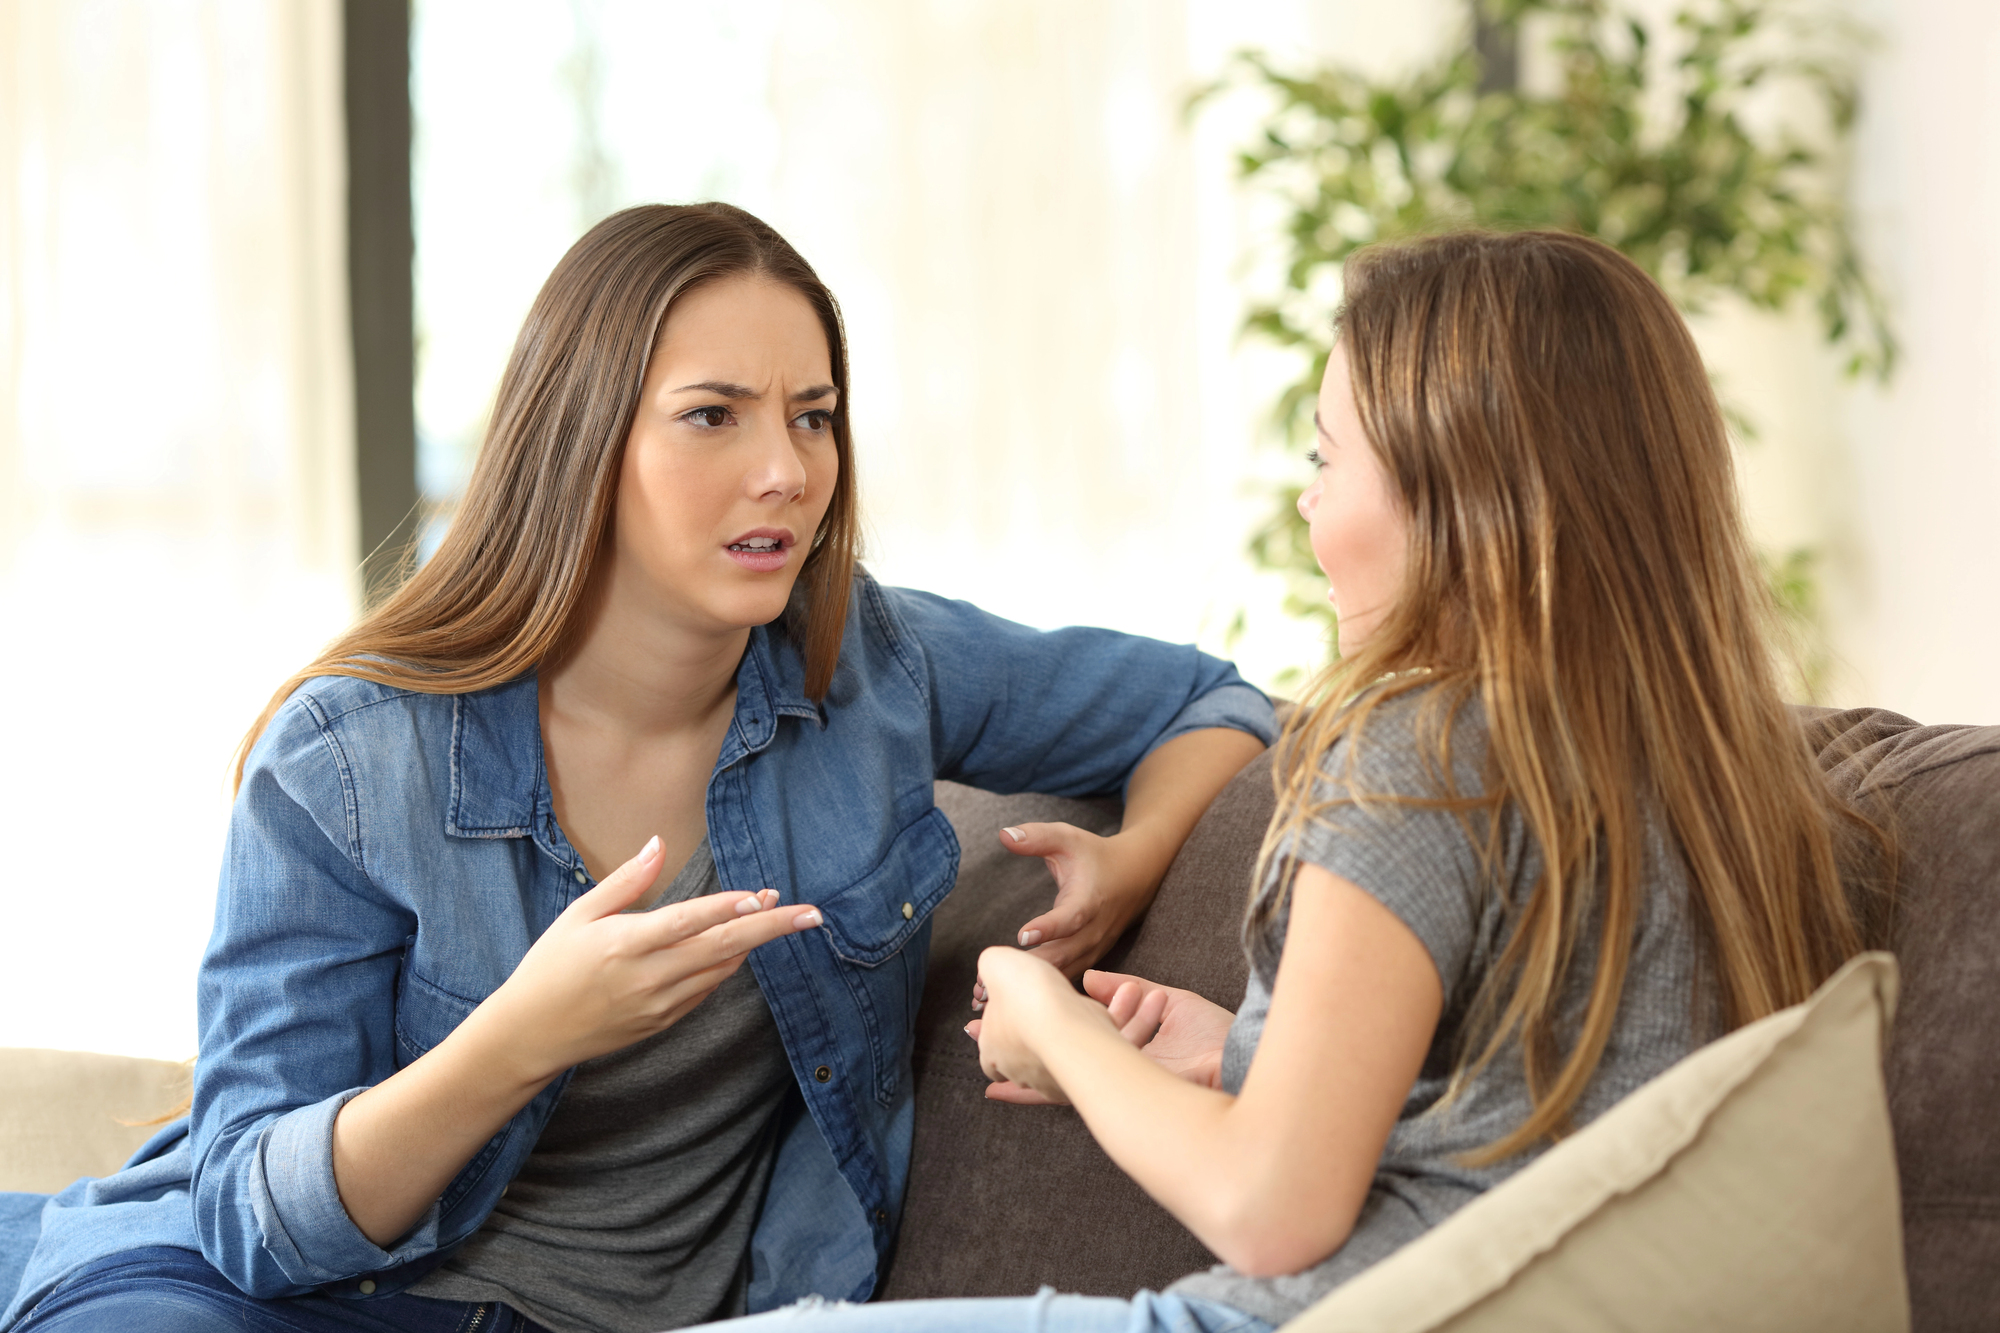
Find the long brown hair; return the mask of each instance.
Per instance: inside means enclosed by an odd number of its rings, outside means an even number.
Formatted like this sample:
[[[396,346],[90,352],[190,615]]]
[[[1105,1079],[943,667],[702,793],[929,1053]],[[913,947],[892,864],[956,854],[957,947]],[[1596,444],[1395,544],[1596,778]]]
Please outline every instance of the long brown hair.
[[[1668,832],[1688,870],[1693,911],[1724,1021],[1733,1028],[1800,1001],[1863,944],[1864,928],[1835,867],[1836,808],[1778,688],[1770,631],[1774,612],[1743,529],[1725,423],[1687,326],[1646,273],[1607,245],[1567,233],[1469,233],[1370,248],[1349,259],[1338,336],[1345,346],[1360,420],[1409,522],[1406,580],[1395,605],[1363,646],[1332,664],[1288,727],[1275,768],[1281,806],[1259,863],[1259,885],[1288,838],[1336,803],[1313,794],[1327,749],[1346,736],[1350,758],[1375,707],[1420,689],[1419,743],[1444,785],[1438,804],[1485,815],[1487,864],[1495,864],[1503,808],[1517,809],[1543,856],[1542,878],[1511,909],[1512,930],[1500,959],[1472,1001],[1456,1069],[1460,1082],[1518,1039],[1534,1110],[1522,1125],[1472,1158],[1491,1162],[1565,1131],[1613,1030],[1641,905],[1647,828]],[[1489,734],[1483,791],[1463,796],[1449,785],[1451,717],[1477,699]],[[1586,1014],[1558,1040],[1558,1008],[1591,920],[1601,923]],[[1253,898],[1249,926],[1261,930],[1282,904],[1284,886]]]
[[[340,674],[425,693],[466,693],[501,684],[559,656],[576,624],[612,517],[624,446],[633,421],[649,357],[674,303],[698,287],[732,276],[757,276],[789,286],[809,301],[824,328],[837,400],[831,414],[839,471],[831,501],[800,571],[805,693],[823,698],[837,662],[859,542],[843,328],[835,299],[805,260],[767,224],[730,204],[631,207],[599,222],[562,257],[536,297],[505,369],[485,442],[456,515],[436,552],[398,589],[279,688],[242,743],[235,761],[238,782],[247,754],[280,706],[307,678]]]

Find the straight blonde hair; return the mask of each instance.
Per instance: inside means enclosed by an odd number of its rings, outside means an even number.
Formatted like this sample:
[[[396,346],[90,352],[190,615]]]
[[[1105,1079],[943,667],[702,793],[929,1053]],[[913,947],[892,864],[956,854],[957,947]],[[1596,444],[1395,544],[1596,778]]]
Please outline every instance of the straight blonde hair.
[[[1257,885],[1304,825],[1355,798],[1323,799],[1313,791],[1329,748],[1346,737],[1350,761],[1374,709],[1420,689],[1419,744],[1440,783],[1439,799],[1411,803],[1455,808],[1490,866],[1498,866],[1503,809],[1517,810],[1543,857],[1542,877],[1510,910],[1511,936],[1472,1002],[1455,1072],[1460,1085],[1517,1040],[1534,1109],[1520,1126],[1470,1159],[1493,1162],[1565,1132],[1611,1036],[1641,914],[1647,829],[1663,830],[1685,862],[1706,971],[1731,1029],[1801,1001],[1864,943],[1865,924],[1844,891],[1833,850],[1839,811],[1779,690],[1771,643],[1774,610],[1743,529],[1725,423],[1687,326],[1648,275],[1606,244],[1565,233],[1464,233],[1366,249],[1349,260],[1337,335],[1345,347],[1361,422],[1408,520],[1407,580],[1393,609],[1363,647],[1329,666],[1285,731],[1274,770],[1281,805],[1260,856]],[[1490,734],[1481,792],[1452,790],[1451,720],[1476,698]],[[1559,1006],[1595,919],[1596,962],[1580,1027],[1558,1035]],[[1260,935],[1280,910],[1294,866],[1282,864],[1278,891],[1254,896],[1246,928]]]
[[[824,328],[837,399],[831,419],[839,466],[834,492],[801,569],[802,594],[787,617],[803,646],[806,694],[825,697],[840,650],[859,539],[844,335],[837,302],[806,261],[773,229],[743,210],[721,203],[627,208],[594,226],[561,258],[532,305],[505,370],[486,439],[455,518],[434,555],[398,589],[279,687],[243,740],[235,758],[235,780],[270,719],[303,682],[318,675],[345,675],[422,693],[463,694],[502,684],[559,657],[579,621],[614,510],[617,482],[648,361],[674,303],[697,288],[724,278],[753,275],[789,286],[809,301]]]

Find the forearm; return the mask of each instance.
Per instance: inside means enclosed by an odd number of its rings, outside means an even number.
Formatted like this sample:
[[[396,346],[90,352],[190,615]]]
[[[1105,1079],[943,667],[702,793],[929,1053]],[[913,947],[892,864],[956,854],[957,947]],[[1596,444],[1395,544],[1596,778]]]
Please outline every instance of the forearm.
[[[1346,1239],[1372,1173],[1343,1170],[1339,1155],[1299,1148],[1315,1128],[1217,1090],[1194,1084],[1165,1071],[1084,1006],[1065,1006],[1066,1014],[1037,1033],[1036,1052],[1111,1159],[1223,1260],[1242,1271],[1265,1276],[1299,1270],[1331,1253]]]
[[[1261,1276],[1298,1271],[1344,1244],[1370,1188],[1377,1164],[1434,1040],[1444,1000],[1441,978],[1424,943],[1388,907],[1351,882],[1309,863],[1299,868],[1291,897],[1289,930],[1253,1063],[1235,1099],[1178,1081],[1124,1041],[1105,1009],[995,949],[990,965],[1015,985],[996,1000],[1004,1019],[996,1052],[1009,1040],[1031,1080],[1038,1062],[1049,1082],[1035,1085],[1070,1099],[1111,1158],[1217,1253],[1240,1270]],[[1009,999],[1028,1006],[1018,1017],[1006,1014]]]
[[[386,1249],[415,1225],[475,1153],[556,1076],[513,1069],[493,1041],[492,1024],[477,1010],[459,1028],[425,1055],[342,1106],[332,1130],[333,1171],[341,1202],[356,1227],[373,1243]]]
[[[1155,889],[1192,830],[1215,797],[1240,770],[1265,749],[1263,741],[1248,733],[1228,728],[1209,728],[1180,735],[1155,748],[1134,770],[1127,787],[1124,820],[1117,838],[1135,881]]]

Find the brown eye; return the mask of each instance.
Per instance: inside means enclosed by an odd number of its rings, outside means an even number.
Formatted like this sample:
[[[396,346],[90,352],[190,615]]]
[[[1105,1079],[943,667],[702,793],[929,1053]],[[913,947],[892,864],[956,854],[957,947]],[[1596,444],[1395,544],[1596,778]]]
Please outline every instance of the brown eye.
[[[684,414],[681,419],[705,428],[719,428],[727,424],[729,419],[729,409],[721,406],[708,406],[694,409]]]

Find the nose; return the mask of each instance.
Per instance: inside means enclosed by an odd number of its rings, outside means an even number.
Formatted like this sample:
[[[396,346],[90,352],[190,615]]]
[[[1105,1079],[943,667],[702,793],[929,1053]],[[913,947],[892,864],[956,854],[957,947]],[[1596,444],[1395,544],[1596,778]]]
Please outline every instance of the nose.
[[[1297,502],[1297,509],[1302,519],[1309,523],[1320,499],[1323,483],[1317,479],[1302,491]]]
[[[803,497],[808,480],[804,462],[792,440],[786,422],[779,419],[757,432],[754,459],[746,480],[749,491],[757,500],[787,503]]]

